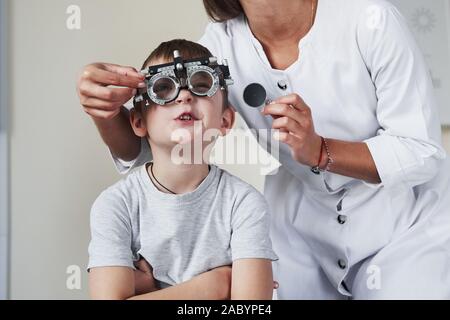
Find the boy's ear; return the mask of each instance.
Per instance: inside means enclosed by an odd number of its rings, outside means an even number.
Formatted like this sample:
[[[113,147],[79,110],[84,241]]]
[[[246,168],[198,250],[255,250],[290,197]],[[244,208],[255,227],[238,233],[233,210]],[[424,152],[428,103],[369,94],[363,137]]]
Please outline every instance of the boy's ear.
[[[235,113],[236,113],[234,109],[231,105],[227,105],[229,106],[223,111],[222,118],[221,132],[222,136],[225,136],[228,132],[228,130],[232,129],[234,125],[235,121]]]
[[[134,109],[133,108],[130,112],[130,122],[134,132],[138,137],[146,137],[148,134],[145,122],[143,116],[142,112],[139,112]]]

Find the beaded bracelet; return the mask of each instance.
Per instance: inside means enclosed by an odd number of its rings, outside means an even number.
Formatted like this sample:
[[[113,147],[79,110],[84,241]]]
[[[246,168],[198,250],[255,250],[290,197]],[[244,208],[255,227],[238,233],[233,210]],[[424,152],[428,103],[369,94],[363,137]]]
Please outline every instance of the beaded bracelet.
[[[318,161],[316,166],[312,167],[311,170],[314,174],[319,175],[321,173],[320,164],[322,158],[324,145],[326,143],[324,138],[320,136],[321,140],[320,153]]]
[[[321,171],[329,171],[331,164],[335,163],[334,162],[334,160],[332,159],[327,140],[324,138],[322,138],[325,146],[325,148],[327,155],[327,165],[325,169]]]
[[[315,174],[319,175],[320,173],[325,171],[329,171],[331,164],[335,163],[331,156],[329,148],[328,143],[325,138],[321,137],[321,149],[319,158],[317,166],[311,168],[311,171]],[[323,152],[324,146],[327,156],[327,164],[325,169],[320,168],[320,163],[322,159]]]

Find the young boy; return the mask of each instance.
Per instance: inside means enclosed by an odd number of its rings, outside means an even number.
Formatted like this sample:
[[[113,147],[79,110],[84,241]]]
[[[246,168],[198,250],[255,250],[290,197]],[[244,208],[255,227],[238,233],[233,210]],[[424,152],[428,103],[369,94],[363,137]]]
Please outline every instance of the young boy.
[[[271,262],[278,259],[272,248],[269,236],[269,217],[267,205],[262,195],[246,183],[213,165],[208,165],[207,156],[213,142],[209,139],[202,139],[200,144],[201,158],[193,156],[194,163],[179,161],[176,155],[191,156],[196,152],[194,145],[200,131],[215,130],[223,137],[234,124],[234,112],[227,101],[227,87],[231,82],[227,67],[218,64],[207,49],[198,44],[184,40],[174,40],[160,45],[145,62],[143,68],[148,71],[147,80],[148,87],[138,94],[130,118],[135,134],[148,140],[151,149],[153,160],[101,194],[93,205],[91,213],[91,242],[89,246],[89,273],[91,296],[96,299],[272,299],[273,285]]]

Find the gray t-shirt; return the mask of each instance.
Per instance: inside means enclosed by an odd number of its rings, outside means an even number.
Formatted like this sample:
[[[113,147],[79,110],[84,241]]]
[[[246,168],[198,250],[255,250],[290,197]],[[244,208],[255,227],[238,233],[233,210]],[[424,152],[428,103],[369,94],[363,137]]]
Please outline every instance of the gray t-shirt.
[[[166,194],[158,190],[149,178],[147,171],[147,164],[133,172],[128,176],[102,193],[95,202],[91,211],[91,241],[89,247],[89,262],[88,269],[96,267],[120,266],[134,268],[134,263],[142,255],[153,267],[155,279],[165,284],[173,285],[187,281],[199,274],[220,266],[231,265],[234,260],[249,258],[269,259],[273,261],[279,259],[273,251],[269,235],[270,221],[267,203],[262,195],[255,189],[238,178],[215,166],[211,166],[210,173],[194,192],[181,195]]]

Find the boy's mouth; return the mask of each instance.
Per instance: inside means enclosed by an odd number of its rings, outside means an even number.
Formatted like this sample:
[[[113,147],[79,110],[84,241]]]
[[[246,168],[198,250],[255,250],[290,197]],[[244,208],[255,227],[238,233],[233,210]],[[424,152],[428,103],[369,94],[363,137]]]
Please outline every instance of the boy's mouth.
[[[198,119],[190,112],[184,112],[175,119],[175,120],[185,122],[187,123],[197,121]]]

